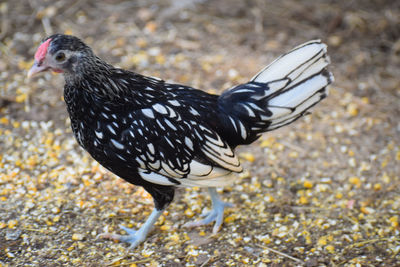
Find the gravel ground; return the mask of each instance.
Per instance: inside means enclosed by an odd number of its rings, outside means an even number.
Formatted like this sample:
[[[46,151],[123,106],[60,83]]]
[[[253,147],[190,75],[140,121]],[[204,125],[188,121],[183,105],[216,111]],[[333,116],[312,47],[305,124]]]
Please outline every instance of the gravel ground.
[[[228,1],[187,0],[183,1],[105,1],[99,5],[96,1],[16,1],[0,3],[0,232],[0,266],[247,266],[400,266],[400,79],[400,1],[358,1]],[[195,188],[178,190],[175,200],[158,222],[145,243],[134,250],[128,250],[126,244],[95,238],[101,231],[120,232],[118,225],[138,228],[152,210],[152,200],[146,192],[121,180],[103,169],[78,146],[73,138],[62,97],[63,76],[48,73],[28,82],[26,74],[33,61],[33,55],[41,38],[55,32],[74,34],[84,39],[99,55],[110,63],[146,74],[216,92],[247,80],[279,54],[307,40],[319,38],[328,43],[336,82],[331,87],[330,96],[314,109],[313,113],[291,125],[265,135],[252,145],[238,149],[246,170],[238,176],[236,184],[220,191],[224,199],[236,204],[227,210],[223,227],[217,235],[211,236],[212,226],[185,229],[180,227],[187,221],[196,219],[211,206],[206,191]]]

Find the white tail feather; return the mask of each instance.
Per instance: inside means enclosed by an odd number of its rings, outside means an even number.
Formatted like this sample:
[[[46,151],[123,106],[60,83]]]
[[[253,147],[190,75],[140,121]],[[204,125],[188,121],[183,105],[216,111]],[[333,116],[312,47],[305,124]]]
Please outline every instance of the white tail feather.
[[[327,46],[319,40],[314,40],[303,44],[282,55],[275,60],[270,64],[263,69],[251,79],[251,81],[263,83],[271,82],[277,80],[287,77],[293,79],[295,78],[289,74],[296,72],[296,70],[301,71],[305,68],[309,67],[312,63],[313,59],[320,57],[326,53]],[[330,63],[327,61],[325,65],[321,69]]]
[[[273,98],[269,101],[268,105],[274,107],[283,107],[290,113],[290,108],[296,108],[302,102],[310,97],[315,94],[315,92],[326,86],[328,83],[328,78],[322,75],[318,75],[308,79],[296,86],[291,90],[289,90]],[[280,114],[276,114],[275,117],[279,117]]]
[[[262,83],[267,83],[273,85],[266,91],[266,95],[270,96],[268,103],[268,108],[272,114],[268,119],[272,121],[269,130],[277,128],[289,123],[295,119],[309,108],[321,100],[327,93],[324,88],[333,81],[333,76],[328,72],[324,70],[329,63],[329,58],[326,54],[327,46],[318,40],[314,40],[301,45],[278,58],[255,76],[251,81]],[[272,96],[275,92],[276,96]]]
[[[327,46],[319,40],[314,40],[301,45],[288,52],[279,57],[253,77],[249,83],[239,85],[226,91],[220,96],[219,103],[221,109],[229,114],[229,122],[236,133],[237,142],[242,142],[246,144],[256,140],[261,133],[279,128],[294,121],[303,115],[313,106],[323,99],[327,94],[327,86],[333,82],[333,76],[326,68],[329,64],[329,58],[327,54]],[[242,136],[239,129],[246,129],[246,135]]]

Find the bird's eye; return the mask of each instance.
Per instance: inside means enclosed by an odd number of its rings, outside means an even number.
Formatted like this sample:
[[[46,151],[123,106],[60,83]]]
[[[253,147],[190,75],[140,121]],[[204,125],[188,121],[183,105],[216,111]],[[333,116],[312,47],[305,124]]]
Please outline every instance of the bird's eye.
[[[65,60],[65,54],[62,52],[61,52],[57,54],[55,58],[58,62],[60,62],[64,60]]]

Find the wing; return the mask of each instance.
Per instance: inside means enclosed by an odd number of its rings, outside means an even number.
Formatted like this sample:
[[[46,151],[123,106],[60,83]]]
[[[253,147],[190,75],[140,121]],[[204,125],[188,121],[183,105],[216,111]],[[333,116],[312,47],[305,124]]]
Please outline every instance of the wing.
[[[157,103],[148,108],[139,110],[132,115],[135,119],[124,135],[130,141],[136,141],[134,148],[139,153],[135,160],[139,165],[139,172],[142,178],[150,182],[164,185],[187,186],[220,186],[226,184],[228,178],[221,178],[232,172],[238,172],[242,170],[239,160],[227,143],[222,140],[220,136],[201,120],[200,114],[192,107],[188,108],[192,111],[183,115],[176,107],[185,104],[175,100],[171,100],[163,104]]]

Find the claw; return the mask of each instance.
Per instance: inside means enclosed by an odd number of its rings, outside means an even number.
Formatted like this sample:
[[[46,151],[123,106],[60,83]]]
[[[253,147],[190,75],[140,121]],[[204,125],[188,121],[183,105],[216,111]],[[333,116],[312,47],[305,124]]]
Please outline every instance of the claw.
[[[216,188],[209,188],[209,192],[211,196],[212,202],[212,209],[209,213],[205,214],[205,218],[199,221],[193,222],[189,222],[183,225],[183,227],[190,227],[188,228],[199,226],[210,224],[211,222],[215,221],[215,223],[213,229],[213,234],[216,234],[219,230],[223,222],[224,209],[227,207],[231,207],[235,206],[232,203],[224,202],[220,199],[215,189]]]

